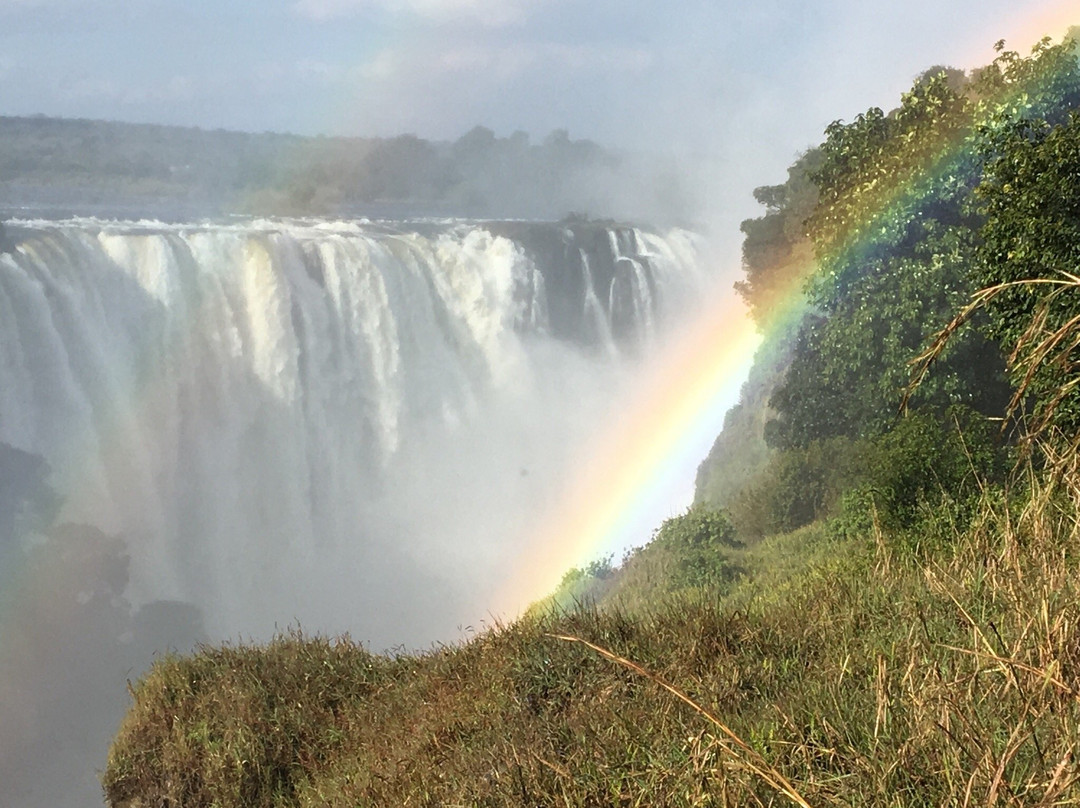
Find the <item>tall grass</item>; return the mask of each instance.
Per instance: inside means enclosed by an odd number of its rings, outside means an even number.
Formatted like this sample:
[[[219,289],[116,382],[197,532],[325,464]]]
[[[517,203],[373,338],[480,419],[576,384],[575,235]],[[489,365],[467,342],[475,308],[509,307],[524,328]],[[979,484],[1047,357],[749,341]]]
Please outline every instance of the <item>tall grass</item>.
[[[830,538],[822,526],[813,526],[743,552],[746,575],[726,597],[673,600],[634,618],[614,607],[539,615],[496,628],[463,644],[416,656],[376,657],[351,642],[287,635],[265,647],[207,648],[193,657],[162,659],[133,690],[133,706],[111,749],[103,784],[111,806],[447,806],[734,806],[791,804],[781,782],[809,806],[1067,805],[1080,803],[1080,610],[1077,501],[1069,486],[1052,485],[1031,468],[1008,489],[987,489],[971,524],[958,525],[943,511],[927,511],[915,529],[919,540],[875,527],[863,535]],[[635,665],[685,695],[685,702],[625,665],[551,635],[573,636]]]

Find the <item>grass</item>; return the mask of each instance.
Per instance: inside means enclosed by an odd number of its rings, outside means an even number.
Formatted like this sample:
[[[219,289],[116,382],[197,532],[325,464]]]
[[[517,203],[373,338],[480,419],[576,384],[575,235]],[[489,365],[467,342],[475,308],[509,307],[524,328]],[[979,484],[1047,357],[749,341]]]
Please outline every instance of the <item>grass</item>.
[[[818,524],[737,552],[744,575],[721,596],[699,591],[633,614],[615,605],[532,615],[458,645],[416,656],[376,657],[350,641],[287,635],[264,647],[229,646],[161,660],[133,690],[133,704],[111,750],[102,785],[114,808],[306,806],[737,806],[790,804],[868,806],[1066,805],[1080,803],[1080,611],[1077,504],[1064,490],[1046,487],[1032,474],[1023,491],[986,493],[973,523],[962,530],[929,513],[918,530],[948,539],[923,542],[879,532],[840,539]]]

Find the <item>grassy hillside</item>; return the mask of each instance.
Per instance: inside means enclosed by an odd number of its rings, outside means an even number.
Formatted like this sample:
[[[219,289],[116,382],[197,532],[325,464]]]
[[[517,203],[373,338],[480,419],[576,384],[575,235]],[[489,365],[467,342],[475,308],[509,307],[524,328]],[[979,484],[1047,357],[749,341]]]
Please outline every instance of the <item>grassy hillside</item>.
[[[588,608],[561,615],[530,617],[457,646],[415,657],[377,658],[351,642],[285,636],[267,647],[224,647],[159,662],[135,690],[134,704],[111,751],[103,785],[113,806],[540,805],[738,806],[789,802],[769,781],[786,782],[810,805],[1070,804],[1080,798],[1074,753],[1080,738],[1080,649],[1075,508],[1069,497],[1043,489],[988,496],[972,529],[958,536],[943,513],[920,524],[923,548],[888,533],[846,537],[822,524],[777,537],[743,552],[744,578],[722,599],[701,590],[637,614]],[[723,727],[683,703],[655,681],[560,635],[579,637],[644,666],[723,722]]]

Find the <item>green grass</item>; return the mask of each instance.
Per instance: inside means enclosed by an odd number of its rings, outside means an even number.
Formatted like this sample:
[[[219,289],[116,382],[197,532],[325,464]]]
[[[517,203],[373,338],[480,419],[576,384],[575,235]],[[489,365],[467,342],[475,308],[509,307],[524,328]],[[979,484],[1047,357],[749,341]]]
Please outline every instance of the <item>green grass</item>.
[[[375,657],[353,643],[289,634],[264,647],[207,648],[195,656],[163,658],[134,689],[132,707],[111,749],[103,783],[110,806],[254,807],[261,806],[733,806],[794,804],[758,773],[775,769],[813,806],[1065,805],[1080,802],[1080,629],[1077,510],[1070,498],[1038,489],[1023,496],[987,495],[969,528],[957,533],[946,516],[924,519],[920,531],[947,537],[921,543],[908,536],[879,533],[841,538],[820,523],[733,553],[744,573],[721,593],[700,588],[652,605],[589,607],[566,613],[535,614],[461,644],[417,656]],[[713,722],[649,678],[584,646],[551,635],[576,636],[633,662],[678,689],[728,727],[751,751],[740,748]]]

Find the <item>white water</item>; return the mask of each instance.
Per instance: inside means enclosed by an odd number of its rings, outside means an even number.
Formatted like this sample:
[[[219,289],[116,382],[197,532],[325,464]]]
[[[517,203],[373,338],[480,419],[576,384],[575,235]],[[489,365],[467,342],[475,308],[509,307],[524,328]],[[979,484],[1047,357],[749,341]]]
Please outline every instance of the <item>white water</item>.
[[[19,249],[0,258],[0,441],[46,458],[64,499],[63,520],[91,524],[125,539],[133,563],[126,597],[135,605],[168,598],[198,605],[214,638],[266,636],[297,621],[310,631],[343,632],[378,648],[456,638],[467,624],[478,628],[497,583],[512,568],[531,523],[557,498],[577,448],[628,392],[634,356],[648,350],[662,321],[700,282],[695,238],[681,230],[662,235],[611,229],[607,276],[565,230],[568,255],[580,255],[579,289],[550,267],[536,266],[522,245],[476,225],[446,223],[409,231],[368,224],[255,222],[232,226],[175,226],[88,221],[14,223]],[[589,342],[553,332],[549,312],[557,295],[571,295]]]

